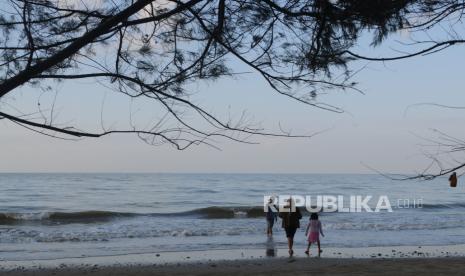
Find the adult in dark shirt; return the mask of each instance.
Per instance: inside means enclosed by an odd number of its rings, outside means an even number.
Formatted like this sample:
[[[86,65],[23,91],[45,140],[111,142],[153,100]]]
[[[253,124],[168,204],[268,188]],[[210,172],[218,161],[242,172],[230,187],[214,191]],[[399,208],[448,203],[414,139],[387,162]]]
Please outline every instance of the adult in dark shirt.
[[[287,200],[287,204],[288,205],[284,206],[290,210],[286,212],[280,212],[278,217],[282,218],[282,228],[284,228],[288,242],[289,254],[291,256],[293,256],[293,250],[294,236],[296,232],[297,228],[300,228],[300,220],[302,217],[300,210],[296,206],[294,212],[292,207],[294,204],[292,198],[289,198],[289,200]]]

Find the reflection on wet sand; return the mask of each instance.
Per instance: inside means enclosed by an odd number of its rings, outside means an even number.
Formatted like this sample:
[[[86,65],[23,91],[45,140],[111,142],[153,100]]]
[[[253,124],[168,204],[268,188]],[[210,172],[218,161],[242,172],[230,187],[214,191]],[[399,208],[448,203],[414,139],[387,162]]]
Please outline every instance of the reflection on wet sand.
[[[269,236],[266,243],[266,256],[269,257],[275,257],[277,254],[277,250],[276,243],[274,241],[272,236]]]

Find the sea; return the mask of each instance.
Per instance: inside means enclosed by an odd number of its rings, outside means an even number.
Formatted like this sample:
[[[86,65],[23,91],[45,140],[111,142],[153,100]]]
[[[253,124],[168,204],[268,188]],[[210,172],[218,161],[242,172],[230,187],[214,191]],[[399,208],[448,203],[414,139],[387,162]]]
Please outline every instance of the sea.
[[[321,239],[323,247],[351,248],[389,246],[449,245],[465,244],[465,189],[459,184],[457,188],[450,188],[446,177],[428,181],[409,180],[400,182],[378,174],[169,174],[165,173],[147,174],[107,173],[98,174],[56,173],[27,174],[17,173],[2,173],[0,177],[0,260],[34,260],[123,255],[127,254],[225,249],[265,249],[270,240],[266,235],[266,222],[263,210],[264,196],[296,195],[309,196],[312,200],[319,196],[342,197],[348,206],[350,197],[373,197],[367,204],[374,209],[380,197],[387,198],[393,211],[382,209],[377,212],[331,212],[324,205],[320,217],[325,237]],[[304,247],[306,243],[304,231],[309,219],[309,214],[304,206],[301,227],[296,233],[295,242],[297,247]],[[274,227],[273,243],[278,247],[286,248],[286,238],[279,218]]]

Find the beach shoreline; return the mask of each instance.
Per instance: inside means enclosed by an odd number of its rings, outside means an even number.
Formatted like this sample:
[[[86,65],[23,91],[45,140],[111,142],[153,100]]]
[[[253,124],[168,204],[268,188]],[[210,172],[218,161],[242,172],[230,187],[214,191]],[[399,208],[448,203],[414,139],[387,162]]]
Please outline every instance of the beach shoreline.
[[[0,275],[80,275],[84,274],[99,275],[165,275],[169,274],[184,275],[214,275],[218,273],[229,275],[245,274],[251,271],[258,275],[272,274],[279,271],[279,275],[303,275],[308,272],[320,272],[333,274],[355,272],[360,267],[369,273],[376,271],[375,267],[391,272],[395,269],[412,269],[425,274],[433,271],[439,274],[441,269],[446,269],[452,275],[459,275],[465,268],[465,245],[426,246],[400,246],[356,248],[325,248],[321,258],[312,255],[308,257],[303,253],[304,248],[295,248],[296,255],[292,258],[288,258],[286,248],[273,248],[274,256],[270,256],[271,248],[256,249],[212,250],[202,251],[168,252],[73,258],[33,260],[16,260],[0,261]],[[458,271],[452,271],[450,267],[455,267]]]

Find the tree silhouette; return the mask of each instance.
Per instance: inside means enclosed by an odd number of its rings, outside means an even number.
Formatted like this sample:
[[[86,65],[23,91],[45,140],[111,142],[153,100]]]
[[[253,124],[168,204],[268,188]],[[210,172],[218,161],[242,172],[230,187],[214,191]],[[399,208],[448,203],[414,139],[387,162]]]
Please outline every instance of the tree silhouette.
[[[22,86],[53,86],[57,81],[62,82],[73,79],[93,79],[130,98],[141,98],[159,103],[167,113],[163,120],[175,122],[175,127],[164,127],[162,121],[147,129],[116,129],[93,132],[82,130],[77,126],[62,126],[53,122],[53,118],[38,119],[29,113],[7,113],[0,107],[0,118],[7,119],[20,125],[51,136],[99,137],[116,133],[135,133],[147,142],[153,144],[168,142],[180,150],[201,143],[210,144],[212,137],[221,137],[246,143],[249,135],[305,137],[284,132],[280,133],[269,132],[253,126],[243,119],[223,121],[203,107],[191,101],[186,87],[193,83],[237,75],[231,62],[239,62],[260,75],[273,91],[298,102],[333,112],[343,112],[339,107],[317,101],[319,93],[330,90],[359,90],[351,79],[352,73],[348,65],[355,60],[386,61],[408,58],[436,52],[465,41],[453,35],[442,41],[415,41],[416,46],[426,44],[423,50],[392,57],[369,57],[353,51],[363,34],[370,33],[374,37],[370,46],[378,46],[391,34],[403,30],[411,32],[426,32],[435,26],[462,17],[465,6],[464,1],[402,0],[308,0],[304,1],[290,0],[118,0],[108,1],[86,0],[5,0],[0,5],[0,28],[2,32],[0,39],[0,99]],[[197,114],[206,123],[203,128],[196,127],[183,114],[187,111]]]

